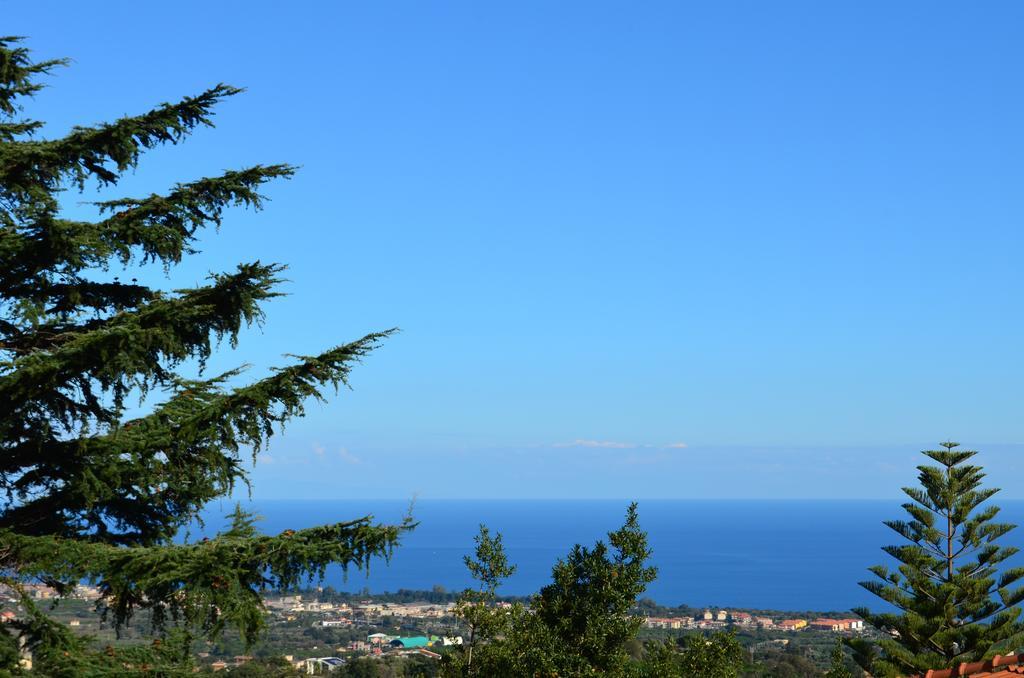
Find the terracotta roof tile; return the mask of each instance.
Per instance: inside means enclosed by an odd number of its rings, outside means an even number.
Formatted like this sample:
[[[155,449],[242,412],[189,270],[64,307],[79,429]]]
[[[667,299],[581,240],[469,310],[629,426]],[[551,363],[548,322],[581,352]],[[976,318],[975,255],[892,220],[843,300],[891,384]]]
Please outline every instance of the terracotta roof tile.
[[[997,655],[991,659],[983,662],[959,664],[956,668],[931,670],[913,678],[1011,678],[1015,676],[1024,675],[1024,660],[1024,655],[1011,655],[1003,656]]]

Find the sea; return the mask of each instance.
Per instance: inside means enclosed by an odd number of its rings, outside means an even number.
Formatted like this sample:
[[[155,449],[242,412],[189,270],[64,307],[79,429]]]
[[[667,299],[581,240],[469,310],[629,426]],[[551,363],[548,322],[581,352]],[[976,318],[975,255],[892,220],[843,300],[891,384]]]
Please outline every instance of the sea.
[[[658,576],[644,595],[663,605],[806,611],[843,611],[862,605],[879,610],[886,606],[857,584],[872,577],[866,568],[876,564],[895,564],[880,548],[901,540],[883,521],[905,517],[898,500],[644,500],[637,502],[641,527],[647,532]],[[550,581],[551,568],[575,544],[591,545],[622,524],[629,500],[418,500],[411,503],[411,512],[419,526],[404,536],[389,561],[375,558],[367,572],[352,570],[346,577],[339,568],[330,568],[323,584],[344,591],[394,592],[400,589],[429,590],[437,586],[456,592],[472,584],[462,559],[473,551],[473,539],[482,523],[502,535],[508,558],[518,569],[498,592],[504,595],[530,595]],[[242,507],[261,516],[259,530],[271,534],[371,515],[381,523],[398,523],[410,510],[409,500],[266,500],[242,502]],[[234,504],[223,502],[206,507],[204,529],[193,528],[191,539],[217,531]],[[1024,501],[1002,501],[999,520],[1019,524],[1024,520]],[[1000,543],[1010,546],[1024,547],[1024,527],[1010,532]],[[1011,559],[1010,564],[1024,564],[1024,554]]]

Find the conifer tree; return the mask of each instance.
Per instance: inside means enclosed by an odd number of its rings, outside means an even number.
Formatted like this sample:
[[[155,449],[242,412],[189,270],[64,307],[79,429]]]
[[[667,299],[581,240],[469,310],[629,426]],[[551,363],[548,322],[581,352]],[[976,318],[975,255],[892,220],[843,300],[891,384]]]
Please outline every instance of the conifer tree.
[[[830,660],[830,667],[824,674],[825,678],[853,678],[852,672],[847,666],[846,655],[844,649],[844,645],[841,641],[837,641],[833,649]]]
[[[576,544],[564,560],[559,561],[552,571],[553,582],[543,588],[531,604],[536,616],[551,631],[568,653],[577,656],[597,671],[612,672],[621,668],[628,659],[624,646],[627,641],[637,635],[643,620],[628,613],[638,598],[656,578],[657,568],[646,564],[651,554],[646,533],[640,528],[636,502],[628,508],[624,525],[608,535],[608,542],[598,541],[592,549]]]
[[[171,539],[208,503],[246,482],[246,451],[257,454],[280,425],[303,413],[304,402],[346,383],[350,368],[390,333],[381,331],[311,356],[297,356],[265,378],[236,387],[238,372],[188,378],[181,373],[191,360],[203,366],[220,339],[234,344],[242,328],[263,319],[262,304],[277,295],[283,266],[255,261],[210,277],[205,285],[166,292],[110,276],[109,266],[160,264],[166,271],[197,250],[200,230],[221,223],[225,207],[261,207],[263,183],[292,176],[295,168],[283,164],[259,165],[177,184],[164,193],[98,202],[94,221],[64,218],[58,198],[63,190],[114,186],[148,148],[183,141],[197,126],[211,126],[214,106],[242,90],[223,84],[141,114],[98,125],[76,127],[62,138],[38,139],[43,122],[20,118],[24,101],[43,87],[39,80],[65,61],[35,61],[18,38],[0,38],[0,492],[0,565],[5,583],[16,591],[29,578],[66,592],[84,578],[101,584],[101,608],[119,625],[140,608],[150,609],[157,625],[173,620],[212,636],[232,624],[251,642],[264,622],[258,591],[267,586],[288,587],[323,574],[329,564],[364,567],[372,556],[386,556],[408,525],[376,526],[371,517],[272,536],[257,535],[252,517],[238,510],[226,532],[198,543],[174,544]],[[88,653],[84,643],[63,631],[23,597],[23,613],[18,623],[2,626],[0,645],[9,649],[18,633],[51,675],[125,674],[166,658],[166,650],[133,659],[125,651]],[[126,418],[128,397],[156,401],[142,417]]]
[[[854,611],[886,636],[875,644],[863,639],[851,641],[857,664],[876,677],[909,675],[985,659],[1020,648],[1024,637],[1018,604],[1024,599],[1024,587],[1014,586],[1024,575],[1024,567],[1006,567],[1005,561],[1017,552],[1018,548],[1001,546],[996,542],[1016,526],[994,521],[1000,508],[981,505],[999,490],[980,487],[985,474],[979,466],[966,464],[977,452],[957,449],[958,443],[945,442],[940,450],[923,453],[939,465],[918,465],[920,487],[902,489],[911,500],[903,505],[910,518],[884,523],[908,542],[882,549],[900,563],[895,570],[879,565],[869,569],[877,579],[860,584],[899,610],[874,614],[864,607]]]
[[[484,676],[571,676],[597,674],[619,676],[628,674],[630,658],[626,650],[627,643],[636,637],[643,620],[630,614],[637,598],[656,577],[656,568],[645,564],[650,555],[646,533],[640,528],[636,503],[629,506],[623,526],[608,534],[608,542],[600,541],[590,548],[576,544],[564,560],[559,560],[552,570],[552,581],[531,599],[529,610],[519,602],[504,610],[480,615],[485,620],[489,641],[474,650],[472,665],[468,666],[463,655],[451,655],[442,666],[443,676],[475,675]],[[510,573],[500,538],[490,539],[489,533],[482,533],[485,548],[476,561],[468,559],[466,564],[483,585],[484,600],[492,580],[495,584]]]
[[[497,590],[501,583],[515,572],[516,567],[508,563],[500,532],[491,537],[489,529],[481,524],[475,540],[476,545],[474,557],[464,556],[464,562],[472,577],[479,584],[476,589],[467,589],[460,595],[454,614],[464,620],[469,629],[469,637],[458,655],[452,654],[447,658],[451,665],[447,668],[449,675],[474,675],[473,654],[475,647],[504,631],[509,617],[504,611],[494,607],[497,597]]]

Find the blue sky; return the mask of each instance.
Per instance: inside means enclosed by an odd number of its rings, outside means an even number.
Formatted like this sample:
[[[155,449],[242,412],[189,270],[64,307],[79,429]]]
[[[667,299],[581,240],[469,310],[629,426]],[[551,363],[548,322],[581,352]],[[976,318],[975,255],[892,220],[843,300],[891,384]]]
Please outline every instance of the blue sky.
[[[1016,477],[1024,441],[1021,294],[1024,197],[1021,3],[846,2],[430,3],[180,3],[170,12],[158,3],[61,4],[58,20],[50,3],[4,3],[5,32],[26,35],[40,57],[69,56],[74,60],[27,111],[50,122],[46,134],[143,110],[223,81],[249,89],[220,108],[216,130],[202,130],[184,145],[151,152],[113,194],[146,194],[185,180],[255,163],[288,162],[303,166],[297,178],[268,187],[273,200],[262,214],[235,211],[202,241],[203,252],[157,283],[170,287],[192,285],[209,272],[256,259],[289,263],[289,295],[268,306],[268,323],[213,361],[213,370],[251,362],[254,378],[289,353],[310,353],[384,327],[403,329],[354,373],[352,387],[291,425],[253,472],[259,497],[756,497],[890,497],[913,479],[916,452],[950,436],[985,452],[982,461],[995,475]]]

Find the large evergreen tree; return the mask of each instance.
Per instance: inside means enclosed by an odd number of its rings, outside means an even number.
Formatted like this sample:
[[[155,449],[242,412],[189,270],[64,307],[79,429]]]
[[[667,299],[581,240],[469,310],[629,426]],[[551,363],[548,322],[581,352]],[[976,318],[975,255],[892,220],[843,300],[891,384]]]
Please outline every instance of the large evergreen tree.
[[[957,449],[958,443],[946,442],[941,449],[923,453],[939,465],[918,465],[920,487],[902,489],[911,500],[903,505],[910,519],[885,522],[908,543],[883,548],[900,564],[894,571],[882,565],[870,569],[877,579],[860,584],[896,608],[898,612],[873,613],[863,607],[854,611],[886,636],[876,644],[863,639],[851,641],[858,664],[877,677],[913,674],[975,661],[1020,648],[1024,637],[1018,604],[1024,599],[1024,587],[1014,586],[1024,575],[1024,567],[1005,568],[1005,561],[1019,550],[1014,547],[1002,547],[996,542],[1015,526],[994,521],[1000,509],[995,506],[980,506],[999,490],[982,488],[983,468],[967,463],[977,452]]]
[[[120,625],[139,607],[151,610],[158,624],[175,617],[183,627],[214,635],[230,623],[252,641],[263,620],[258,590],[267,586],[291,586],[333,564],[364,566],[372,556],[388,554],[405,526],[376,526],[370,517],[274,536],[258,536],[248,515],[237,511],[227,532],[199,543],[175,545],[171,540],[212,499],[225,496],[246,477],[245,454],[258,452],[279,425],[303,413],[303,402],[345,382],[352,364],[372,350],[389,332],[376,333],[312,356],[299,356],[267,378],[236,387],[238,372],[188,378],[182,372],[193,360],[202,366],[220,339],[235,342],[242,327],[262,320],[262,303],[275,296],[283,266],[252,261],[196,287],[165,292],[111,276],[109,265],[159,264],[168,270],[197,249],[197,236],[204,225],[219,225],[226,206],[261,207],[260,186],[271,179],[290,177],[295,169],[287,165],[260,165],[175,185],[163,194],[98,202],[94,221],[64,218],[58,198],[63,190],[114,186],[148,148],[183,140],[196,126],[210,126],[214,105],[241,90],[221,84],[195,95],[113,123],[78,127],[59,139],[37,139],[43,123],[20,118],[23,101],[43,87],[38,80],[64,61],[35,61],[17,38],[0,38],[0,491],[0,567],[10,588],[32,577],[64,591],[83,578],[101,583],[103,609]],[[80,676],[109,670],[114,676],[165,657],[162,650],[147,660],[114,653],[87,653],[83,644],[46,619],[26,598],[20,621],[0,629],[8,648],[19,633],[48,672]],[[157,400],[143,417],[126,418],[128,397]]]

